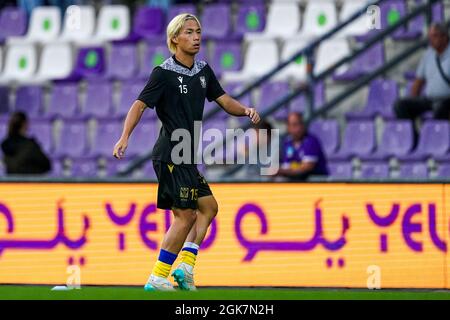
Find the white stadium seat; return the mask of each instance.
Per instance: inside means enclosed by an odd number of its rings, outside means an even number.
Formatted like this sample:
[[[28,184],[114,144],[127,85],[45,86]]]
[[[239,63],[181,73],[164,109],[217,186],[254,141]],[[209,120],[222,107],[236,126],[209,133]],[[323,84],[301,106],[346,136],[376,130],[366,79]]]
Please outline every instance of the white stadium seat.
[[[342,29],[337,35],[343,37],[350,36],[362,35],[368,32],[368,19],[371,18],[367,15],[364,14],[358,18]],[[340,21],[343,22],[347,20],[357,11],[363,8],[365,2],[357,0],[346,0],[343,4],[340,14]]]
[[[259,33],[251,33],[244,36],[249,40],[256,39],[265,39],[278,37],[285,38],[291,37],[297,33],[300,27],[301,21],[300,9],[297,3],[289,2],[277,2],[271,4],[268,12],[266,26],[263,32]]]
[[[43,7],[38,7],[32,10],[30,21],[27,34],[22,37],[12,37],[8,38],[7,43],[31,42],[40,42],[47,43],[56,40],[59,36],[61,28],[61,19],[60,8],[53,6],[41,6]]]
[[[73,59],[71,46],[67,44],[61,43],[53,43],[45,46],[42,51],[39,66],[39,68],[36,79],[38,81],[42,80],[44,81],[49,80],[53,80],[62,79],[66,77],[71,73],[73,66]]]
[[[92,38],[94,34],[96,18],[95,15],[95,10],[93,6],[78,6],[72,5],[67,8],[64,18],[64,24],[63,31],[61,36],[61,40],[68,41],[78,42],[82,42],[88,40]]]
[[[124,5],[106,5],[101,7],[98,19],[97,32],[95,36],[95,40],[106,41],[119,40],[127,37],[130,31],[130,13],[128,7]]]
[[[331,39],[322,42],[319,46],[316,58],[316,62],[314,70],[315,75],[317,75],[330,67],[343,58],[347,56],[351,53],[349,45],[346,39]],[[349,67],[344,65],[337,70],[338,73],[343,72]]]
[[[3,82],[13,81],[22,82],[29,82],[34,76],[36,71],[37,61],[37,55],[36,50],[33,44],[29,43],[18,43],[16,44],[11,44],[8,48],[6,55],[5,66],[0,81]]]
[[[291,63],[275,74],[274,79],[282,81],[288,79],[292,79],[296,81],[304,81],[307,79],[306,64],[307,61],[305,56],[302,57]],[[292,39],[286,39],[282,50],[281,57],[281,61],[285,61],[292,57],[295,53],[304,48],[308,45],[308,41],[299,39],[290,40]]]
[[[267,72],[276,67],[279,62],[278,49],[275,40],[254,40],[250,41],[245,56],[244,65],[241,71],[228,71],[223,74],[223,79],[226,81],[247,81],[262,75]]]
[[[314,37],[322,35],[327,32],[334,28],[337,24],[337,13],[335,3],[333,0],[314,0],[307,3],[304,15],[304,21],[303,26],[300,32],[300,37]]]

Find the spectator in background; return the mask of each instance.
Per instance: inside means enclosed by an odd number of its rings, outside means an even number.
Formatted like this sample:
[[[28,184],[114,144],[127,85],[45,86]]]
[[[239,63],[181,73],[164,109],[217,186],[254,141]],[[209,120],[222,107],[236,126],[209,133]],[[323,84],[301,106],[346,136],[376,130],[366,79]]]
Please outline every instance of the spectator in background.
[[[422,57],[416,72],[416,77],[411,90],[411,97],[398,100],[395,105],[395,112],[398,118],[415,120],[419,116],[428,111],[433,111],[433,117],[436,119],[449,120],[450,112],[450,52],[448,28],[445,24],[433,23],[429,30],[429,41],[430,45]],[[423,87],[425,90],[425,96],[420,97]],[[416,134],[416,142],[417,140],[417,132]]]
[[[49,172],[51,168],[51,164],[47,156],[44,154],[39,145],[34,138],[27,137],[28,123],[27,116],[22,112],[16,112],[10,117],[7,138],[2,142],[1,147],[4,155],[4,159],[7,174],[41,174]]]
[[[287,126],[288,136],[282,144],[280,159],[281,164],[277,175],[286,177],[292,181],[300,181],[305,180],[311,175],[328,175],[327,162],[319,140],[314,136],[308,133],[304,123],[302,114],[297,112],[293,112],[288,115]]]

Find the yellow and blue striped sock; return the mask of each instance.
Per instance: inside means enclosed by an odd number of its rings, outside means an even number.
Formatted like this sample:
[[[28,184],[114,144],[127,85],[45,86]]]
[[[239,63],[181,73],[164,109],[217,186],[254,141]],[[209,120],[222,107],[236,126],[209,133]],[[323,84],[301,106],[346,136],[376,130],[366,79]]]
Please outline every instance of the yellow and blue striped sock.
[[[199,247],[200,246],[192,242],[185,242],[181,252],[182,262],[183,263],[185,263],[193,268],[195,266],[196,258],[198,253]]]
[[[170,272],[172,265],[176,259],[177,258],[177,254],[172,253],[161,248],[158,260],[155,264],[155,265],[152,271],[152,275],[160,277],[167,278]]]

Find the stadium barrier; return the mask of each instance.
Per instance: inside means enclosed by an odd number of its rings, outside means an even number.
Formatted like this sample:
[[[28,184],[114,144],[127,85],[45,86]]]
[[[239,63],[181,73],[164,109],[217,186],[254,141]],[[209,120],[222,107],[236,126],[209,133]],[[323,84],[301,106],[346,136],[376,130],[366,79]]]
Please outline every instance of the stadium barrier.
[[[313,287],[450,288],[448,247],[450,218],[446,208],[450,198],[450,186],[443,183],[418,184],[414,183],[276,183],[212,183],[211,188],[219,203],[219,213],[208,233],[200,251],[196,269],[196,280],[199,286],[278,286]],[[82,285],[144,285],[155,260],[163,234],[170,225],[171,211],[157,209],[155,203],[157,187],[155,183],[32,183],[5,182],[0,184],[0,283],[43,284],[65,284],[75,280]]]

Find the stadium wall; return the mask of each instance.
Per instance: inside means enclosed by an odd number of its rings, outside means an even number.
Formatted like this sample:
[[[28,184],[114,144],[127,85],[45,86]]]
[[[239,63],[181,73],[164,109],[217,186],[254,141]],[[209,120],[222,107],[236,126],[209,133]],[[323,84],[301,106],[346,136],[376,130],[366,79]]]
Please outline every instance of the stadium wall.
[[[242,286],[365,287],[373,285],[385,288],[450,288],[448,245],[450,231],[447,204],[450,200],[450,185],[439,183],[430,184],[308,183],[303,184],[283,183],[219,183],[210,185],[219,203],[219,213],[207,235],[197,262],[196,281],[199,286]],[[82,285],[144,285],[155,260],[163,234],[170,224],[170,211],[156,209],[156,183],[24,183],[6,182],[0,184],[0,283],[47,284],[65,284],[73,280],[75,271]]]

